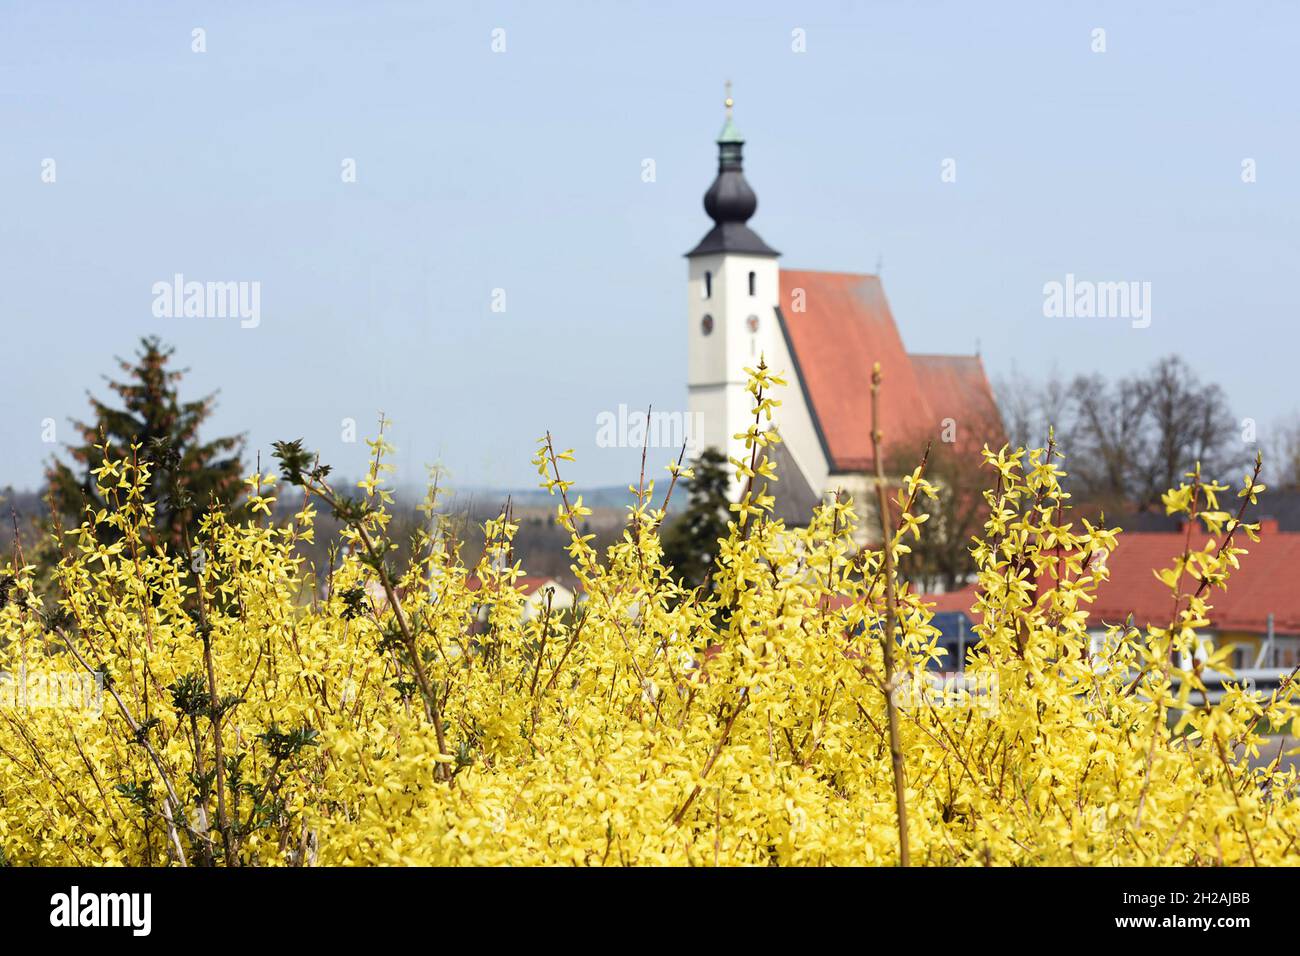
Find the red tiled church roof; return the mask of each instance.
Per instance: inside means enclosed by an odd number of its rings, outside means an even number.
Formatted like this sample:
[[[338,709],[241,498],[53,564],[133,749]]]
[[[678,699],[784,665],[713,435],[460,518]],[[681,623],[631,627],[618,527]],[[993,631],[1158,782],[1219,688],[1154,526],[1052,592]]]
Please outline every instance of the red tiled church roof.
[[[1005,439],[997,404],[979,356],[912,354],[910,358],[928,404],[935,428],[942,432],[945,421],[951,419],[955,426],[955,440],[959,447],[975,455],[986,440],[995,450]]]
[[[912,356],[906,352],[878,276],[798,270],[780,270],[780,309],[794,361],[833,471],[858,471],[872,469],[870,376],[873,363],[879,362],[884,378],[880,396],[880,426],[886,446],[939,437],[945,417],[956,420],[959,441],[996,442],[1002,431],[991,389],[978,356]],[[963,424],[971,424],[972,408],[988,418],[970,430],[983,434],[962,436]]]

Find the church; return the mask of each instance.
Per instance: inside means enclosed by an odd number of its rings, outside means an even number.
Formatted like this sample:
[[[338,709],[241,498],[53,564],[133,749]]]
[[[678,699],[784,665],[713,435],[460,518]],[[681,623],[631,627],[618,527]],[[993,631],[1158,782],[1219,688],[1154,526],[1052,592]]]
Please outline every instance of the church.
[[[746,224],[757,209],[757,197],[743,175],[743,140],[734,123],[728,95],[725,122],[718,139],[718,175],[704,196],[704,209],[715,224],[686,256],[688,263],[688,389],[691,420],[701,424],[696,447],[713,447],[739,458],[743,445],[733,437],[753,424],[753,410],[744,369],[764,358],[771,370],[786,380],[774,422],[783,440],[774,453],[781,481],[775,489],[778,515],[803,525],[822,496],[842,489],[862,502],[873,481],[870,379],[874,362],[882,368],[879,416],[885,472],[895,476],[913,468],[896,467],[895,457],[914,450],[917,460],[927,441],[952,443],[975,458],[985,441],[997,448],[1004,430],[980,356],[909,353],[905,348],[878,275],[785,269],[777,265],[780,254]]]

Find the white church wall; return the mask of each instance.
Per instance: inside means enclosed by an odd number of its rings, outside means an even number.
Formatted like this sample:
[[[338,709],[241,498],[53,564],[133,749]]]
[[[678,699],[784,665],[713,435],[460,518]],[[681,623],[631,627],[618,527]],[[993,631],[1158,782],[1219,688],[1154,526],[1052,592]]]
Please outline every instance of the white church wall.
[[[732,436],[747,430],[752,414],[745,367],[753,364],[748,355],[753,346],[745,322],[751,311],[762,311],[768,298],[775,300],[774,288],[769,296],[749,295],[749,272],[755,272],[757,293],[761,272],[774,270],[772,262],[764,257],[717,254],[689,259],[688,354],[690,408],[692,420],[702,423],[701,447],[717,447],[730,457],[739,457],[744,445]],[[705,316],[711,317],[711,331],[704,331]],[[711,285],[710,295],[705,296],[706,283]],[[733,478],[733,494],[740,488]]]
[[[824,487],[828,470],[811,414],[805,402],[775,310],[779,297],[779,272],[776,257],[734,254],[722,254],[690,258],[688,274],[688,380],[692,420],[702,423],[700,446],[722,448],[729,457],[741,457],[744,443],[733,436],[746,432],[753,422],[753,399],[747,390],[748,378],[744,368],[757,366],[761,358],[788,383],[774,396],[782,402],[774,417],[789,452],[813,489]],[[711,332],[704,332],[705,316],[711,317]],[[733,481],[733,493],[739,494],[739,484]]]

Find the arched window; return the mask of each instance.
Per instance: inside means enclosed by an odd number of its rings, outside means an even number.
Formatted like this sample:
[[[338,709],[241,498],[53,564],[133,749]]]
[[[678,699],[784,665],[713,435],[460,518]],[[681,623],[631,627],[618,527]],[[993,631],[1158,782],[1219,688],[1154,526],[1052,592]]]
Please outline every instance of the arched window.
[[[752,296],[756,295],[756,272],[750,271],[748,275],[748,285],[749,295]]]
[[[712,289],[712,274],[709,270],[704,273],[703,296],[706,300],[711,297]]]

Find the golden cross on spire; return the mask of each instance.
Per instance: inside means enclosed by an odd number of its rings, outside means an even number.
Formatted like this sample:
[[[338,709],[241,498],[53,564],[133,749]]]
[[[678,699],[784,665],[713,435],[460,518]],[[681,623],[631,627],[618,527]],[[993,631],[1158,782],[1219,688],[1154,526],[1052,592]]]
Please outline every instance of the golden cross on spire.
[[[732,115],[732,109],[734,102],[731,94],[732,82],[728,79],[725,83],[726,96],[724,102],[727,118],[730,119]]]

